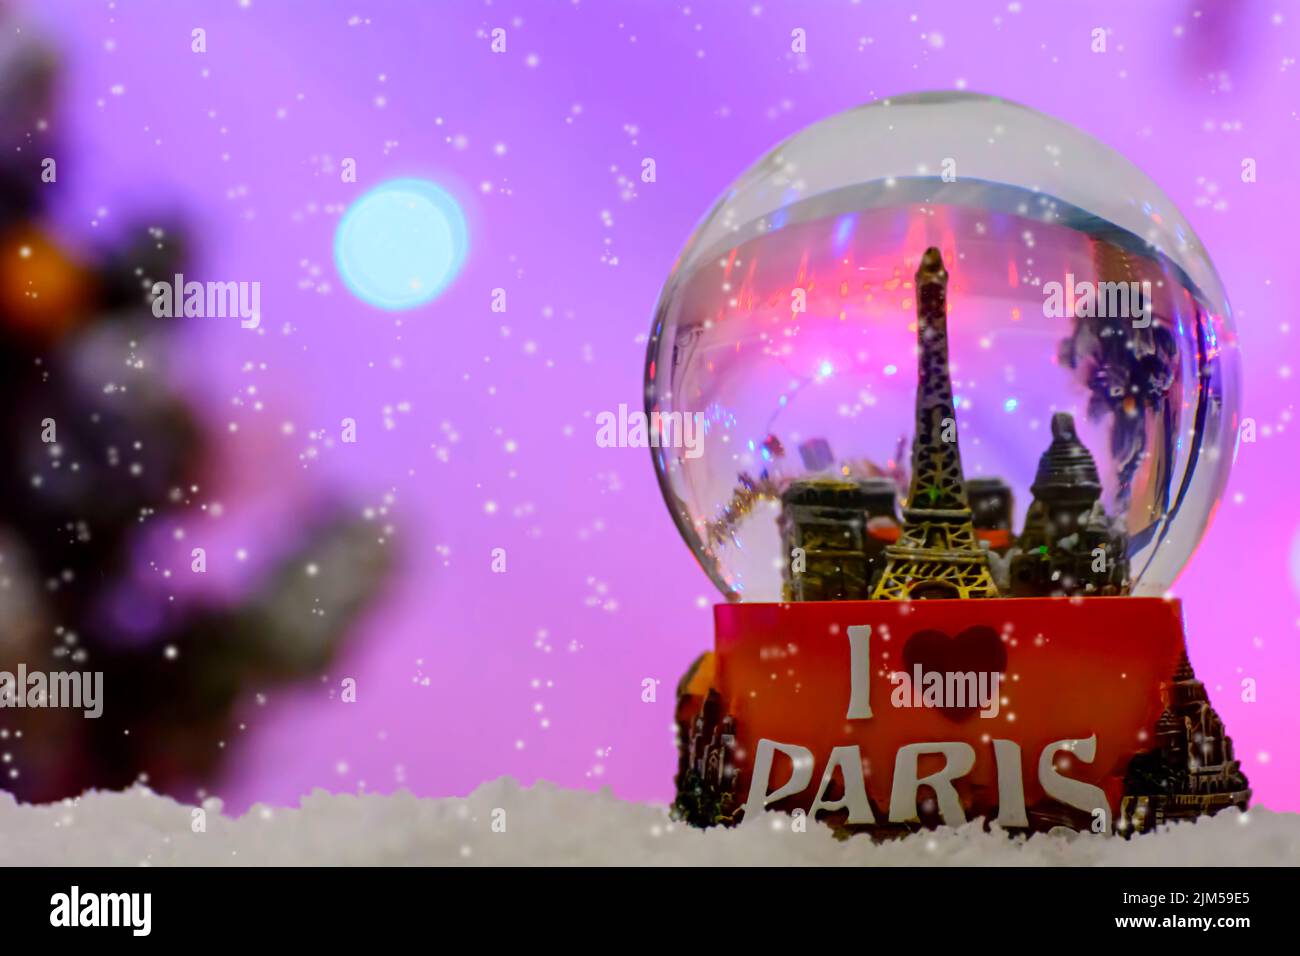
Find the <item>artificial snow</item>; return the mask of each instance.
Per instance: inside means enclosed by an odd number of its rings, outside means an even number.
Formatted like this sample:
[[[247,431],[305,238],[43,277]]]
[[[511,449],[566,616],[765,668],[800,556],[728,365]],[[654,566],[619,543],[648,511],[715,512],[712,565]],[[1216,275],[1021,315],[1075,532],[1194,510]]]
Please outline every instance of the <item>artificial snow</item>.
[[[793,831],[791,818],[775,813],[732,830],[696,830],[670,820],[665,808],[620,800],[610,793],[570,790],[543,783],[528,788],[506,777],[483,785],[466,798],[421,799],[404,792],[393,795],[341,795],[315,791],[295,809],[256,806],[237,819],[220,815],[220,801],[210,800],[200,809],[139,789],[116,793],[96,792],[50,805],[20,805],[7,793],[0,796],[0,865],[415,865],[426,864],[507,865],[1081,865],[1174,865],[1183,866],[1300,865],[1300,815],[1255,809],[1246,814],[1231,811],[1128,840],[1083,834],[1012,837],[974,823],[878,844],[862,836],[837,841],[826,827],[810,823],[805,832]]]

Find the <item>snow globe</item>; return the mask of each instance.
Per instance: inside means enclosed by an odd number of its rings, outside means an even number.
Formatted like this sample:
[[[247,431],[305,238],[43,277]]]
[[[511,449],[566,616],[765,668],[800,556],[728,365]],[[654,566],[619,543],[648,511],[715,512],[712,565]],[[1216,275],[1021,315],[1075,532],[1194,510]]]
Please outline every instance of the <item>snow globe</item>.
[[[648,346],[644,400],[654,466],[673,520],[726,601],[715,608],[715,649],[697,660],[679,687],[678,815],[696,825],[730,824],[772,808],[879,835],[985,817],[1009,829],[1132,833],[1249,801],[1249,791],[1226,735],[1186,657],[1179,604],[1165,593],[1198,544],[1226,482],[1239,413],[1237,343],[1225,292],[1205,249],[1171,201],[1126,158],[1067,124],[1005,100],[965,93],[923,93],[874,102],[815,123],[771,150],[731,185],[689,238],[661,293]],[[681,443],[684,422],[703,430],[700,443]]]

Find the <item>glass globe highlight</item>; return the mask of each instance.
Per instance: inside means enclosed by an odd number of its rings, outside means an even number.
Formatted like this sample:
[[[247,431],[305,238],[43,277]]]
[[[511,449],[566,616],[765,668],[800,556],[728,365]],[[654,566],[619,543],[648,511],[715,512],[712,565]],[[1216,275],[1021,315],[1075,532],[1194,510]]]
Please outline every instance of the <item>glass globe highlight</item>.
[[[1058,459],[1097,476],[1096,506],[1086,523],[1122,543],[1127,593],[1158,596],[1168,589],[1200,540],[1226,482],[1238,412],[1237,340],[1223,286],[1196,234],[1162,191],[1130,161],[1074,127],[1014,103],[973,93],[924,93],[875,102],[820,121],[780,144],[739,177],[690,236],[661,293],[650,332],[645,383],[646,415],[703,415],[702,455],[666,443],[650,450],[669,511],[701,565],[729,600],[778,601],[789,597],[789,540],[782,534],[782,509],[808,506],[806,489],[820,479],[856,482],[866,499],[863,535],[878,542],[894,541],[908,489],[918,375],[917,303],[913,277],[927,248],[939,249],[949,274],[947,340],[956,432],[977,526],[989,549],[1008,562],[1042,520],[1032,503],[1052,485],[1042,469]]]

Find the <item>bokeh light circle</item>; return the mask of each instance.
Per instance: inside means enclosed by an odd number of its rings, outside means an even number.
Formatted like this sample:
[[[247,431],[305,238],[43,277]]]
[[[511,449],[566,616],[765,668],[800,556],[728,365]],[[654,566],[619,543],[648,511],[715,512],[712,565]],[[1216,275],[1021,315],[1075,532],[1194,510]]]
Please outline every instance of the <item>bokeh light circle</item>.
[[[468,233],[464,215],[454,198],[433,182],[412,177],[385,182],[371,189],[348,207],[338,225],[334,240],[334,258],[339,273],[348,289],[361,300],[384,310],[403,310],[418,307],[437,297],[459,272],[468,251]]]
[[[917,344],[913,276],[927,246],[939,247],[950,275],[948,336],[951,373],[966,480],[1003,481],[1013,496],[1012,529],[1023,529],[1037,465],[1050,443],[1053,413],[1070,413],[1099,470],[1106,517],[1124,535],[1133,594],[1164,594],[1195,549],[1218,503],[1231,462],[1239,401],[1237,339],[1224,289],[1203,246],[1171,200],[1129,160],[1076,128],[1017,104],[984,95],[945,92],[908,95],[853,108],[805,128],[760,158],[726,190],[686,243],[662,290],[651,329],[646,365],[645,412],[703,416],[703,448],[652,447],[651,454],[669,510],[688,545],[724,595],[733,600],[780,601],[789,560],[780,530],[781,496],[796,481],[827,479],[894,484],[899,502],[907,494],[917,378]],[[1149,286],[1147,324],[1049,309],[1048,288],[1071,284]]]

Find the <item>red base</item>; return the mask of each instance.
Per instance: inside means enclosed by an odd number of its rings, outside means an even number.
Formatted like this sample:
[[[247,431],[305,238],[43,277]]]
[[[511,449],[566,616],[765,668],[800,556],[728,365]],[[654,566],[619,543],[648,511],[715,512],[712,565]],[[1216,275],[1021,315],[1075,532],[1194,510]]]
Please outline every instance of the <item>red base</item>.
[[[858,761],[873,826],[959,822],[951,794],[955,792],[962,818],[992,817],[1009,826],[1108,828],[1119,808],[1126,768],[1134,754],[1152,748],[1156,723],[1162,711],[1161,688],[1176,670],[1184,646],[1179,602],[1152,598],[1089,598],[833,602],[719,605],[715,608],[716,652],[706,657],[684,685],[678,713],[690,741],[683,761],[728,794],[718,822],[727,822],[746,806],[808,812],[819,795],[822,808],[856,794],[856,782],[844,781],[847,765]],[[900,671],[914,677],[919,672],[984,674],[986,689],[1000,673],[996,706],[958,708],[958,698],[930,696],[889,676]],[[863,824],[861,799],[818,814],[839,823]],[[713,690],[715,710],[735,721],[718,729],[694,720]],[[860,652],[854,661],[850,627]]]

